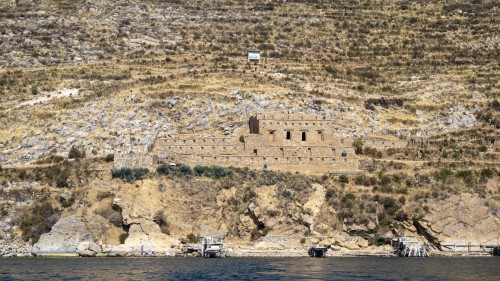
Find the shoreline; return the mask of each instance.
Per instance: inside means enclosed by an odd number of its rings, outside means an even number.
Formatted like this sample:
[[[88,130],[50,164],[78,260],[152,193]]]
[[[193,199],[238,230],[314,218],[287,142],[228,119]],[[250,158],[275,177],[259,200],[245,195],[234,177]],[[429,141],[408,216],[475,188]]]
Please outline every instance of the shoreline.
[[[190,255],[170,255],[166,254],[160,255],[159,254],[153,255],[142,255],[134,253],[102,253],[91,256],[86,256],[75,253],[59,253],[35,254],[32,253],[28,254],[17,254],[0,256],[0,258],[199,258],[201,257]],[[476,258],[495,257],[492,255],[485,252],[436,252],[431,254],[429,258]],[[349,253],[335,254],[327,253],[324,258],[370,258],[374,257],[379,258],[402,258],[393,253],[382,254],[376,253],[358,252],[360,253]],[[236,254],[229,254],[224,257],[227,258],[288,258],[311,258],[306,253],[302,255],[298,253],[289,254],[271,255],[245,254],[240,253]]]

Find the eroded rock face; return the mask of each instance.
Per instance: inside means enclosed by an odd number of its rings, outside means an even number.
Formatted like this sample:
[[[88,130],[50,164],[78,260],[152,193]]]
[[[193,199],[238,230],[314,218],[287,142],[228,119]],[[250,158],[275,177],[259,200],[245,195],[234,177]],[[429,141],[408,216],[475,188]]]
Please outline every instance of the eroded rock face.
[[[178,240],[162,232],[160,226],[154,222],[150,209],[144,205],[137,205],[134,201],[129,198],[115,198],[113,204],[122,210],[123,220],[124,224],[129,226],[128,234],[129,235],[124,244],[115,246],[109,245],[105,247],[104,251],[109,252],[114,252],[118,253],[127,252],[134,254],[142,251],[164,253],[170,250],[179,244]]]
[[[79,216],[73,215],[64,218],[60,220],[55,224],[50,232],[42,235],[37,243],[33,247],[32,252],[37,255],[50,254],[59,254],[78,253],[78,245],[82,242],[93,242],[93,235]]]
[[[431,204],[431,211],[425,216],[421,222],[421,226],[431,235],[437,239],[442,244],[466,244],[470,242],[472,244],[497,243],[500,241],[500,217],[492,212],[490,207],[487,206],[485,200],[476,195],[469,194],[453,195],[444,202],[435,202]]]

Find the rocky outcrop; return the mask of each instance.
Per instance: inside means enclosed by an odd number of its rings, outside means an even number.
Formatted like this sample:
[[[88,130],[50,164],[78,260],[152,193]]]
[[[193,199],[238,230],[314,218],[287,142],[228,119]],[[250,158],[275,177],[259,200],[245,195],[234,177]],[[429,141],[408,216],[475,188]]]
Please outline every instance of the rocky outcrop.
[[[500,217],[491,210],[495,209],[488,205],[487,201],[476,195],[464,193],[460,195],[455,195],[447,199],[446,201],[434,202],[430,204],[430,211],[423,219],[418,222],[420,230],[428,240],[434,240],[439,243],[448,245],[459,244],[499,244],[500,240]]]
[[[92,230],[89,230],[80,217],[76,215],[72,215],[60,220],[55,224],[50,232],[42,235],[37,243],[33,247],[32,251],[34,255],[55,254],[78,254],[78,253],[88,249],[88,247],[82,245],[89,245],[93,240]],[[96,249],[96,246],[91,248]],[[81,242],[82,246],[80,246]]]

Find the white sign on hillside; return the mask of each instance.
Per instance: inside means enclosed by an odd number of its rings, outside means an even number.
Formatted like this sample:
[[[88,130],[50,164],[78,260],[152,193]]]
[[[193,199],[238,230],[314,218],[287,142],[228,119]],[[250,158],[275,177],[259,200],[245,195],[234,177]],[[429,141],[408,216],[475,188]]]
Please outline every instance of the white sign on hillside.
[[[260,51],[248,51],[248,60],[253,61],[260,61]]]

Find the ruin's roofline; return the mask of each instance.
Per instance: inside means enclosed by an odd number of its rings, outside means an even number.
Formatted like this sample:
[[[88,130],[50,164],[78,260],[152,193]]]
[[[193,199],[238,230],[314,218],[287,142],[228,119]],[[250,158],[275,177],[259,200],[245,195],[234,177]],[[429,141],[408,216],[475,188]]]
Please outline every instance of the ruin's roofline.
[[[208,139],[227,139],[231,140],[235,138],[234,137],[220,136],[205,136],[197,134],[172,134],[172,136],[170,137],[164,136],[157,138],[159,139],[174,140],[178,140],[199,139],[203,139],[201,138]]]
[[[324,122],[328,122],[335,121],[332,119],[288,119],[270,118],[260,118],[260,116],[258,116],[258,119],[261,121],[311,121]]]

